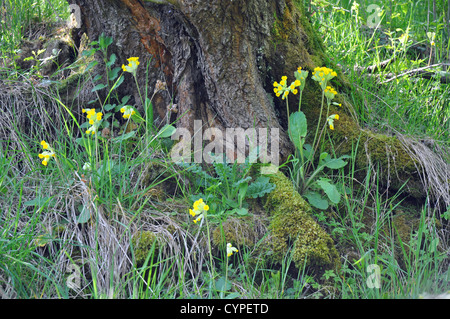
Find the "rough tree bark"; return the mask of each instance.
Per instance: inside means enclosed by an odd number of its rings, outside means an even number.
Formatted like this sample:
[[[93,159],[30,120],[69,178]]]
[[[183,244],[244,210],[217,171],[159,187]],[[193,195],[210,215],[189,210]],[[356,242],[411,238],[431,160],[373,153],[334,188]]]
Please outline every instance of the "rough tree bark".
[[[172,121],[178,116],[177,126],[193,129],[193,120],[201,120],[211,126],[222,128],[248,128],[257,127],[280,128],[280,156],[283,161],[294,150],[286,135],[287,123],[285,102],[274,97],[272,84],[286,74],[292,80],[294,71],[300,66],[311,71],[316,67],[325,66],[334,68],[339,74],[331,83],[338,91],[338,100],[344,107],[330,110],[340,114],[340,120],[336,123],[333,138],[339,152],[349,154],[356,140],[360,140],[362,155],[358,157],[357,168],[367,168],[369,163],[386,171],[380,175],[382,184],[388,185],[395,190],[407,183],[405,190],[415,197],[422,197],[426,191],[419,181],[418,164],[396,138],[373,133],[359,127],[351,105],[346,98],[350,85],[326,55],[321,39],[314,32],[302,7],[302,0],[215,0],[156,0],[149,2],[134,0],[67,0],[81,8],[81,28],[75,31],[75,39],[86,33],[90,40],[96,40],[102,32],[115,39],[110,51],[117,55],[119,65],[126,62],[128,57],[139,56],[142,66],[152,59],[146,80],[145,68],[139,69],[138,76],[139,85],[143,87],[148,79],[150,93],[158,79],[167,82],[169,90],[156,95],[154,99],[155,123],[160,123],[165,119],[168,105],[173,101],[178,107],[178,113],[172,116]],[[302,110],[306,113],[309,127],[316,127],[321,103],[321,94],[317,83],[309,79],[303,94]],[[130,74],[125,74],[131,78],[121,89],[123,94],[130,94],[137,97],[136,88]],[[297,105],[297,101],[293,99],[290,105]],[[139,106],[139,97],[134,102]]]

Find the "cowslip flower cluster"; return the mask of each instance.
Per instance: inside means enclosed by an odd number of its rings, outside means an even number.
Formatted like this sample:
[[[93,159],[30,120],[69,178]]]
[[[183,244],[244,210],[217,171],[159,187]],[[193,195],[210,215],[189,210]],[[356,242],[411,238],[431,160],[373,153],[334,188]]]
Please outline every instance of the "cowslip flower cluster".
[[[300,81],[300,85],[299,86],[300,91],[303,91],[304,87],[305,87],[306,81],[305,81],[308,76],[309,72],[305,70],[302,70],[302,67],[298,67],[297,71],[294,72],[296,79]]]
[[[339,115],[337,114],[332,114],[334,115],[330,115],[327,119],[329,127],[332,130],[334,130],[334,120],[339,120]]]
[[[122,68],[124,72],[128,72],[134,74],[132,75],[136,75],[136,72],[138,65],[141,63],[138,61],[139,57],[130,57],[130,58],[126,60],[130,63],[126,66],[123,64],[122,63]]]
[[[87,118],[91,127],[89,127],[87,131],[86,129],[86,134],[95,134],[101,124],[103,113],[99,112],[98,113],[93,109],[82,109],[82,113],[87,113]]]
[[[54,150],[49,146],[50,145],[43,140],[42,139],[41,144],[42,148],[46,151],[43,152],[38,155],[40,159],[44,159],[42,161],[42,165],[47,166],[48,162],[52,157],[56,157]]]
[[[337,96],[337,91],[332,87],[331,86],[327,86],[324,91],[324,93],[328,100],[332,100],[335,96],[336,94]]]
[[[133,107],[128,105],[123,107],[120,110],[121,113],[123,113],[123,118],[127,119],[131,117],[132,115],[136,114],[136,113]]]
[[[206,213],[209,209],[209,206],[205,204],[202,198],[198,199],[200,200],[195,201],[193,205],[193,209],[189,209],[189,211],[190,215],[194,217],[198,216],[195,220],[194,218],[194,223],[196,223],[205,217]]]
[[[291,91],[294,95],[298,93],[297,87],[301,86],[302,82],[298,79],[297,79],[288,86],[287,85],[287,76],[282,76],[281,80],[279,83],[275,81],[273,84],[274,88],[274,91],[277,97],[282,96],[283,101],[287,96]]]
[[[325,90],[327,86],[327,83],[332,79],[337,76],[337,73],[331,69],[326,67],[316,67],[314,70],[313,74],[312,79],[318,82],[322,89],[323,90]]]
[[[238,252],[238,249],[234,247],[233,248],[231,243],[227,243],[227,257],[229,257],[233,255],[233,253]]]

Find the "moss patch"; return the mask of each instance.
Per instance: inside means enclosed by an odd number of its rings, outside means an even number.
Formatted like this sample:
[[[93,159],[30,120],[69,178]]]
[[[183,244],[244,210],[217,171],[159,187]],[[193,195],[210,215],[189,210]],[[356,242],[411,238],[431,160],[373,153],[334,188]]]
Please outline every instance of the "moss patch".
[[[148,255],[154,253],[152,254],[157,254],[157,250],[161,247],[157,237],[153,232],[147,231],[139,231],[133,236],[131,240],[134,254],[137,265],[142,265],[145,261]]]
[[[272,234],[271,243],[273,253],[270,258],[275,262],[281,263],[287,254],[291,249],[292,259],[295,265],[298,269],[302,269],[304,265],[315,274],[320,274],[327,270],[333,269],[336,270],[340,268],[339,256],[331,238],[314,220],[311,216],[312,209],[306,201],[295,191],[293,186],[289,179],[280,172],[272,176],[270,181],[276,185],[276,189],[272,193],[268,195],[265,207],[272,217],[270,228]]]

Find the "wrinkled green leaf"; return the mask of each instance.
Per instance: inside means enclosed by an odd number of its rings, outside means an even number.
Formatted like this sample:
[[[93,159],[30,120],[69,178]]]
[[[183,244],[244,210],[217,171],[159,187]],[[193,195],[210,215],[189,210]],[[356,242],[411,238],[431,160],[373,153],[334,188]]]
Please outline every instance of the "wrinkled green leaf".
[[[341,195],[334,184],[332,184],[326,179],[321,178],[317,181],[317,185],[318,185],[322,188],[329,199],[332,203],[337,204],[340,202]]]
[[[291,114],[289,118],[290,126],[290,137],[292,141],[297,148],[301,148],[303,145],[303,140],[306,136],[307,132],[307,123],[305,115],[303,112],[299,111],[300,112],[295,112]]]
[[[317,208],[321,210],[325,210],[329,208],[328,200],[320,195],[319,193],[315,192],[309,192],[303,195],[308,201],[310,205]]]
[[[271,179],[267,176],[259,176],[254,182],[249,185],[246,194],[247,197],[255,198],[262,197],[266,194],[270,193],[276,186],[268,181]]]

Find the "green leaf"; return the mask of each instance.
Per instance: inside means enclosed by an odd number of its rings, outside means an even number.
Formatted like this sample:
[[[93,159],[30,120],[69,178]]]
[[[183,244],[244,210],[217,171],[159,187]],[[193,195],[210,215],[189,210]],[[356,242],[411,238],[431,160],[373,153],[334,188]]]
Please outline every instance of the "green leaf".
[[[117,57],[114,53],[112,54],[111,55],[109,60],[106,64],[106,65],[109,69],[116,61]]]
[[[85,72],[87,72],[92,68],[98,64],[98,61],[94,60],[95,61],[90,62],[87,66],[85,70]]]
[[[290,138],[291,140],[297,148],[299,148],[303,147],[303,140],[306,136],[307,132],[307,123],[305,115],[303,112],[299,111],[291,114],[289,119],[290,127]]]
[[[131,119],[137,124],[144,122],[144,120],[141,115],[139,111],[135,109],[135,111],[136,113],[131,116]]]
[[[225,201],[225,203],[229,206],[233,208],[237,208],[239,207],[239,203],[237,201],[226,198]]]
[[[89,220],[91,216],[90,209],[85,207],[86,206],[82,206],[81,212],[77,219],[77,223],[81,224],[85,223]]]
[[[113,68],[113,69],[109,71],[108,75],[108,79],[111,81],[113,81],[117,78],[119,73],[121,69],[120,67],[117,67]],[[118,82],[115,87],[116,87],[120,84]]]
[[[111,90],[115,90],[116,89],[123,83],[124,79],[124,78],[122,75],[113,86],[111,89]]]
[[[326,152],[322,152],[319,157],[319,165],[321,165],[324,160],[327,161],[328,161],[329,158],[330,160],[330,157],[328,153]]]
[[[116,104],[106,104],[104,107],[105,111],[109,111],[116,107]]]
[[[108,46],[112,44],[113,40],[113,38],[111,37],[104,36],[104,34],[102,33],[99,38],[99,46],[102,50],[106,50],[108,47]]]
[[[24,205],[27,206],[34,206],[43,207],[48,205],[50,201],[51,197],[36,197],[35,199],[28,201],[24,202]]]
[[[131,132],[121,135],[111,140],[115,143],[121,142],[135,136],[136,132],[137,131],[131,131]]]
[[[329,206],[328,201],[327,199],[322,197],[319,193],[315,192],[309,192],[303,195],[306,199],[307,199],[310,204],[311,205],[321,210],[326,210]]]
[[[245,216],[248,215],[248,209],[246,208],[237,208],[233,210],[237,213],[237,214],[241,216]]]
[[[331,169],[337,169],[342,168],[347,165],[347,162],[339,158],[340,159],[332,159],[328,161],[324,164],[325,166]]]
[[[101,83],[99,84],[98,84],[91,90],[92,92],[105,88],[106,86],[106,85]]]
[[[101,79],[103,77],[100,75],[96,75],[93,79],[92,81],[95,82]]]
[[[334,184],[332,184],[326,179],[320,178],[317,182],[317,183],[324,191],[329,199],[332,203],[337,204],[340,202],[341,195]]]
[[[309,144],[304,144],[303,147],[303,154],[306,160],[311,161],[313,153],[313,150],[311,145]]]
[[[126,105],[128,101],[130,98],[130,97],[131,96],[128,95],[124,96],[121,100],[121,106],[122,106]]]
[[[169,124],[167,124],[162,128],[161,129],[157,135],[159,138],[163,138],[172,136],[175,133],[176,129],[175,127]]]
[[[239,203],[242,204],[242,202],[244,199],[245,198],[248,187],[248,183],[243,183],[239,186],[238,199]]]
[[[254,181],[256,182],[251,183],[248,188],[246,193],[248,198],[249,197],[254,198],[262,197],[266,194],[270,193],[276,186],[268,181],[271,179],[267,176],[260,176]]]
[[[224,276],[222,276],[216,281],[215,286],[218,291],[226,291],[231,289],[231,287],[232,287],[230,282],[226,280]]]

